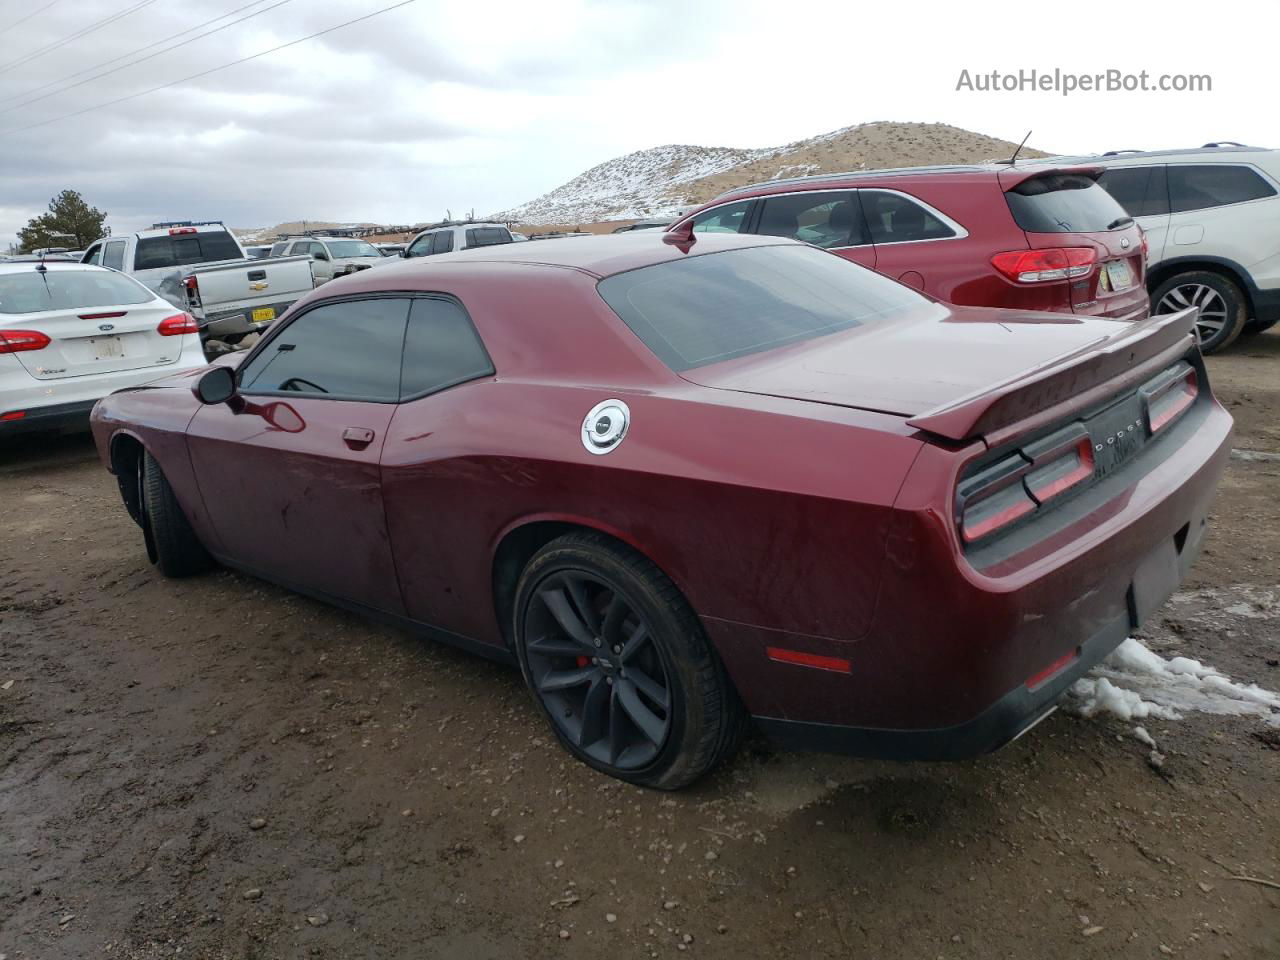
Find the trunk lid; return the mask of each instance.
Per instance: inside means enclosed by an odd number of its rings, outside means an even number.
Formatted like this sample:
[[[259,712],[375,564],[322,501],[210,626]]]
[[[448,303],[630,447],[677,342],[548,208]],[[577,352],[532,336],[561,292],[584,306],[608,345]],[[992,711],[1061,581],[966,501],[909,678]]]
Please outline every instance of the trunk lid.
[[[1013,424],[1054,414],[1064,405],[1087,402],[1099,391],[1117,390],[1157,359],[1193,348],[1194,309],[1131,323],[1096,318],[930,304],[892,324],[857,328],[782,349],[688,370],[680,375],[705,387],[832,404],[904,416],[912,426],[951,440],[996,435]]]
[[[39,380],[53,380],[162,366],[175,362],[181,354],[186,336],[162,336],[156,331],[161,321],[177,312],[172,307],[148,303],[118,307],[98,307],[28,313],[0,319],[0,329],[36,330],[52,340],[44,349],[14,354],[29,374]]]

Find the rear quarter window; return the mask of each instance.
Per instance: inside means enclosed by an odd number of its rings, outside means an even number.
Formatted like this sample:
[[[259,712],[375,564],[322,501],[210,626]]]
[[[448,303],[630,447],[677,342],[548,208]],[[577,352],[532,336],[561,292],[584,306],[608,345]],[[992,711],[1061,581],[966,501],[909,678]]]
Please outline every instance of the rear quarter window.
[[[609,277],[599,283],[598,292],[618,316],[668,367],[677,372],[773,349],[863,325],[886,323],[931,301],[907,287],[838,256],[808,247],[788,244],[726,251],[658,264]]]
[[[1105,171],[1097,182],[1131,215],[1136,217],[1165,215],[1169,212],[1168,194],[1165,168],[1162,164],[1156,166],[1111,168]]]
[[[1275,196],[1278,191],[1257,172],[1247,166],[1229,165],[1170,164],[1168,170],[1168,187],[1171,212],[1176,213],[1222,206]]]
[[[512,238],[509,232],[505,228],[493,227],[483,227],[479,228],[471,228],[466,231],[466,247],[471,247],[502,244],[512,242]]]
[[[1109,231],[1115,222],[1128,216],[1124,208],[1091,177],[1080,174],[1052,174],[1029,178],[1004,194],[1017,226],[1029,233],[1096,233]]]

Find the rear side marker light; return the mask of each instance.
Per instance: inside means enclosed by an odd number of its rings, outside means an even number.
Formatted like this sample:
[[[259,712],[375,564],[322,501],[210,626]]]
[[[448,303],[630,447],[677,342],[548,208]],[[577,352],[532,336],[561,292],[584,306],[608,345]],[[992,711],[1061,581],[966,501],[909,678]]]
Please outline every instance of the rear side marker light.
[[[1027,679],[1025,685],[1027,689],[1034,690],[1062,671],[1077,659],[1078,652],[1073,650],[1049,664],[1046,668]]]
[[[0,421],[14,421],[22,419],[25,417],[25,411],[11,411],[0,415]]]
[[[19,330],[0,330],[0,354],[41,350],[51,344],[51,339],[46,335],[37,331]]]
[[[1195,369],[1184,363],[1166,372],[1142,388],[1141,393],[1149,432],[1154,435],[1169,425],[1189,409],[1199,394],[1198,377]]]
[[[991,263],[998,271],[1009,279],[1019,283],[1035,283],[1057,281],[1085,276],[1092,270],[1096,260],[1096,252],[1093,248],[1056,247],[998,253],[991,258]]]
[[[833,657],[814,654],[806,652],[774,647],[768,647],[766,651],[768,658],[773,661],[812,668],[822,670],[847,674],[851,674],[851,661],[845,658]]]
[[[162,336],[175,336],[199,333],[199,327],[194,318],[185,313],[179,313],[166,318],[158,325],[157,332]]]

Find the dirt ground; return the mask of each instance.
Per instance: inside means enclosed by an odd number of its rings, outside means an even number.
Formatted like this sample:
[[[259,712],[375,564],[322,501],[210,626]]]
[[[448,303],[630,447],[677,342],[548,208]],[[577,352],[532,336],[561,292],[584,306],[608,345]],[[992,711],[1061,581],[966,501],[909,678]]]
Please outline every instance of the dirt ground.
[[[541,725],[516,673],[228,572],[169,582],[148,566],[140,537],[85,437],[22,442],[0,453],[0,958],[457,958],[714,957],[1017,958],[1280,958],[1280,888],[1233,877],[1280,881],[1280,739],[1260,721],[1202,716],[1147,724],[1168,760],[1156,771],[1126,723],[1058,714],[997,755],[957,765],[898,764],[779,752],[757,739],[711,780],[675,796],[623,786],[567,759]],[[1222,487],[1209,541],[1191,580],[1143,634],[1155,651],[1201,658],[1239,680],[1280,689],[1280,461],[1232,459]],[[1238,419],[1237,448],[1280,453],[1280,330],[1245,340],[1209,363],[1217,390]]]

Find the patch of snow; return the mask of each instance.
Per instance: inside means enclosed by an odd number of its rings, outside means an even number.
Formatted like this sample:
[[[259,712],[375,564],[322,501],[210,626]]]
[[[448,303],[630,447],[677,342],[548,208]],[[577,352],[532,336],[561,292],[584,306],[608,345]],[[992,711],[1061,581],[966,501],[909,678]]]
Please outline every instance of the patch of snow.
[[[1178,657],[1167,660],[1150,650],[1137,640],[1128,638],[1087,676],[1076,682],[1068,691],[1068,709],[1084,717],[1108,713],[1127,721],[1151,717],[1170,720],[1180,720],[1185,713],[1194,712],[1225,716],[1255,716],[1280,728],[1280,695],[1255,685],[1235,682],[1215,669],[1190,658]]]

